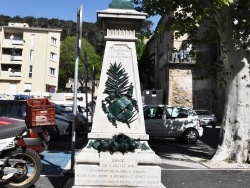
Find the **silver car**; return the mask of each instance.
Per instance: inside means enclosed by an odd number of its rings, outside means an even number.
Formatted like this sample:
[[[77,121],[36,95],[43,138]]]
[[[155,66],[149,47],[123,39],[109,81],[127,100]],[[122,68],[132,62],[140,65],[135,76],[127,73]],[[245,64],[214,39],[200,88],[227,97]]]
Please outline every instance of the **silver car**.
[[[197,139],[203,135],[203,129],[200,125],[199,119],[196,113],[192,109],[184,107],[173,106],[167,105],[145,105],[143,108],[144,112],[144,116],[146,129],[146,133],[150,136],[165,137],[171,137],[183,140],[187,143],[196,143]]]
[[[200,119],[201,123],[202,126],[204,127],[208,125],[210,125],[214,128],[215,128],[217,123],[217,119],[214,114],[213,114],[207,110],[195,110],[195,111]]]

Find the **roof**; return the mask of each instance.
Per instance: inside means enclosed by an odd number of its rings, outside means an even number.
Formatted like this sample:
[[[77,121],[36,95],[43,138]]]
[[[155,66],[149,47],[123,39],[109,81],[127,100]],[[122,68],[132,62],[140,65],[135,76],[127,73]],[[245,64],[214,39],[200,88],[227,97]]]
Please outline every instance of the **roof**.
[[[47,28],[33,27],[29,27],[28,24],[22,23],[23,24],[19,23],[13,23],[15,24],[10,24],[7,26],[1,26],[1,28],[4,28],[6,30],[11,29],[15,29],[27,31],[40,31],[51,32],[49,31],[54,32],[60,32],[63,30],[60,28]]]

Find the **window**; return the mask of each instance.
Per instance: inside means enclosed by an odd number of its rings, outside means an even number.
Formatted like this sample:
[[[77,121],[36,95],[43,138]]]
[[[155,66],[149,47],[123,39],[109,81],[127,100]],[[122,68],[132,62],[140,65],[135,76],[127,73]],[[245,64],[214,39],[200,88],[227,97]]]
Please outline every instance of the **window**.
[[[164,110],[164,107],[152,107],[144,111],[144,118],[147,119],[162,119],[163,114]]]
[[[35,41],[35,34],[32,34],[31,37],[31,47],[34,47]]]
[[[49,70],[49,75],[55,76],[55,68],[50,67]]]
[[[34,50],[31,50],[30,53],[30,62],[33,63],[34,59]]]
[[[51,44],[55,46],[57,45],[57,39],[53,37],[51,37]]]
[[[33,66],[31,64],[29,67],[29,78],[33,78],[32,77]]]
[[[50,52],[50,60],[55,61],[57,61],[57,54],[52,52]]]
[[[168,107],[166,110],[166,118],[187,118],[188,116],[188,111],[186,109],[174,107]]]

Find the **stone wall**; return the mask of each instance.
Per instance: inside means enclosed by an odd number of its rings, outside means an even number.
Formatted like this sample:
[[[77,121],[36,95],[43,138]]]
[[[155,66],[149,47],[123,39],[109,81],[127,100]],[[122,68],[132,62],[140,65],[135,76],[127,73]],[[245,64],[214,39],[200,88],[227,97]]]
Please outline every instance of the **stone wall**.
[[[200,108],[211,110],[211,94],[212,92],[210,79],[200,80],[195,80],[195,74],[197,74],[197,72],[195,72],[195,66],[193,66],[189,64],[181,64],[177,65],[174,65],[170,66],[169,75],[169,104],[172,105],[187,106],[195,109]]]
[[[173,105],[177,105],[184,106],[193,107],[193,89],[192,84],[193,86],[192,79],[192,70],[188,68],[189,69],[185,69],[184,67],[182,68],[178,68],[170,69],[169,72],[169,104]]]

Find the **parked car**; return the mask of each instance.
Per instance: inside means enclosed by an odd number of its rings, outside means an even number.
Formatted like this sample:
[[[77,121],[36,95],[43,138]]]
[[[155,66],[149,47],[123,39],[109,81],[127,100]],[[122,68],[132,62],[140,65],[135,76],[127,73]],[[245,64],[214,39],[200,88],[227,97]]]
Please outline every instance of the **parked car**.
[[[25,120],[26,116],[26,100],[0,100],[0,116],[3,116],[16,118]],[[51,139],[55,138],[59,136],[66,135],[70,133],[70,130],[71,122],[66,118],[62,115],[55,114],[55,118],[56,122],[55,126],[45,126],[46,130],[47,130],[51,137]]]
[[[67,118],[62,115],[58,114],[55,114],[56,123],[55,126],[46,126],[46,130],[47,130],[51,137],[51,139],[55,139],[61,136],[70,134],[71,132],[71,130],[72,122],[67,119]]]
[[[73,105],[69,104],[55,104],[55,108],[57,116],[58,115],[62,115],[66,118],[71,122],[71,126],[73,123]],[[81,113],[77,111],[76,114],[76,132],[77,134],[82,133],[87,133],[88,131],[88,122],[86,117]]]
[[[35,98],[33,96],[29,95],[24,95],[20,94],[18,95],[14,95],[14,100],[26,100],[31,98]]]
[[[217,123],[217,119],[214,114],[213,114],[207,110],[195,110],[195,111],[200,119],[201,123],[202,126],[204,127],[208,125],[210,125],[214,128],[215,128]]]
[[[81,113],[86,117],[88,116],[88,122],[92,122],[92,117],[93,113],[90,107],[88,105],[88,108],[78,105],[77,110],[77,111]]]
[[[203,135],[203,129],[200,125],[199,119],[196,113],[191,109],[186,107],[182,107],[166,105],[146,105],[143,107],[145,123],[146,132],[149,136],[166,137],[170,137],[182,140],[187,143],[196,143],[197,139]]]
[[[85,86],[81,86],[78,88],[78,92],[81,93],[86,93],[87,91],[87,93],[91,91],[91,88],[87,87],[87,89]]]

